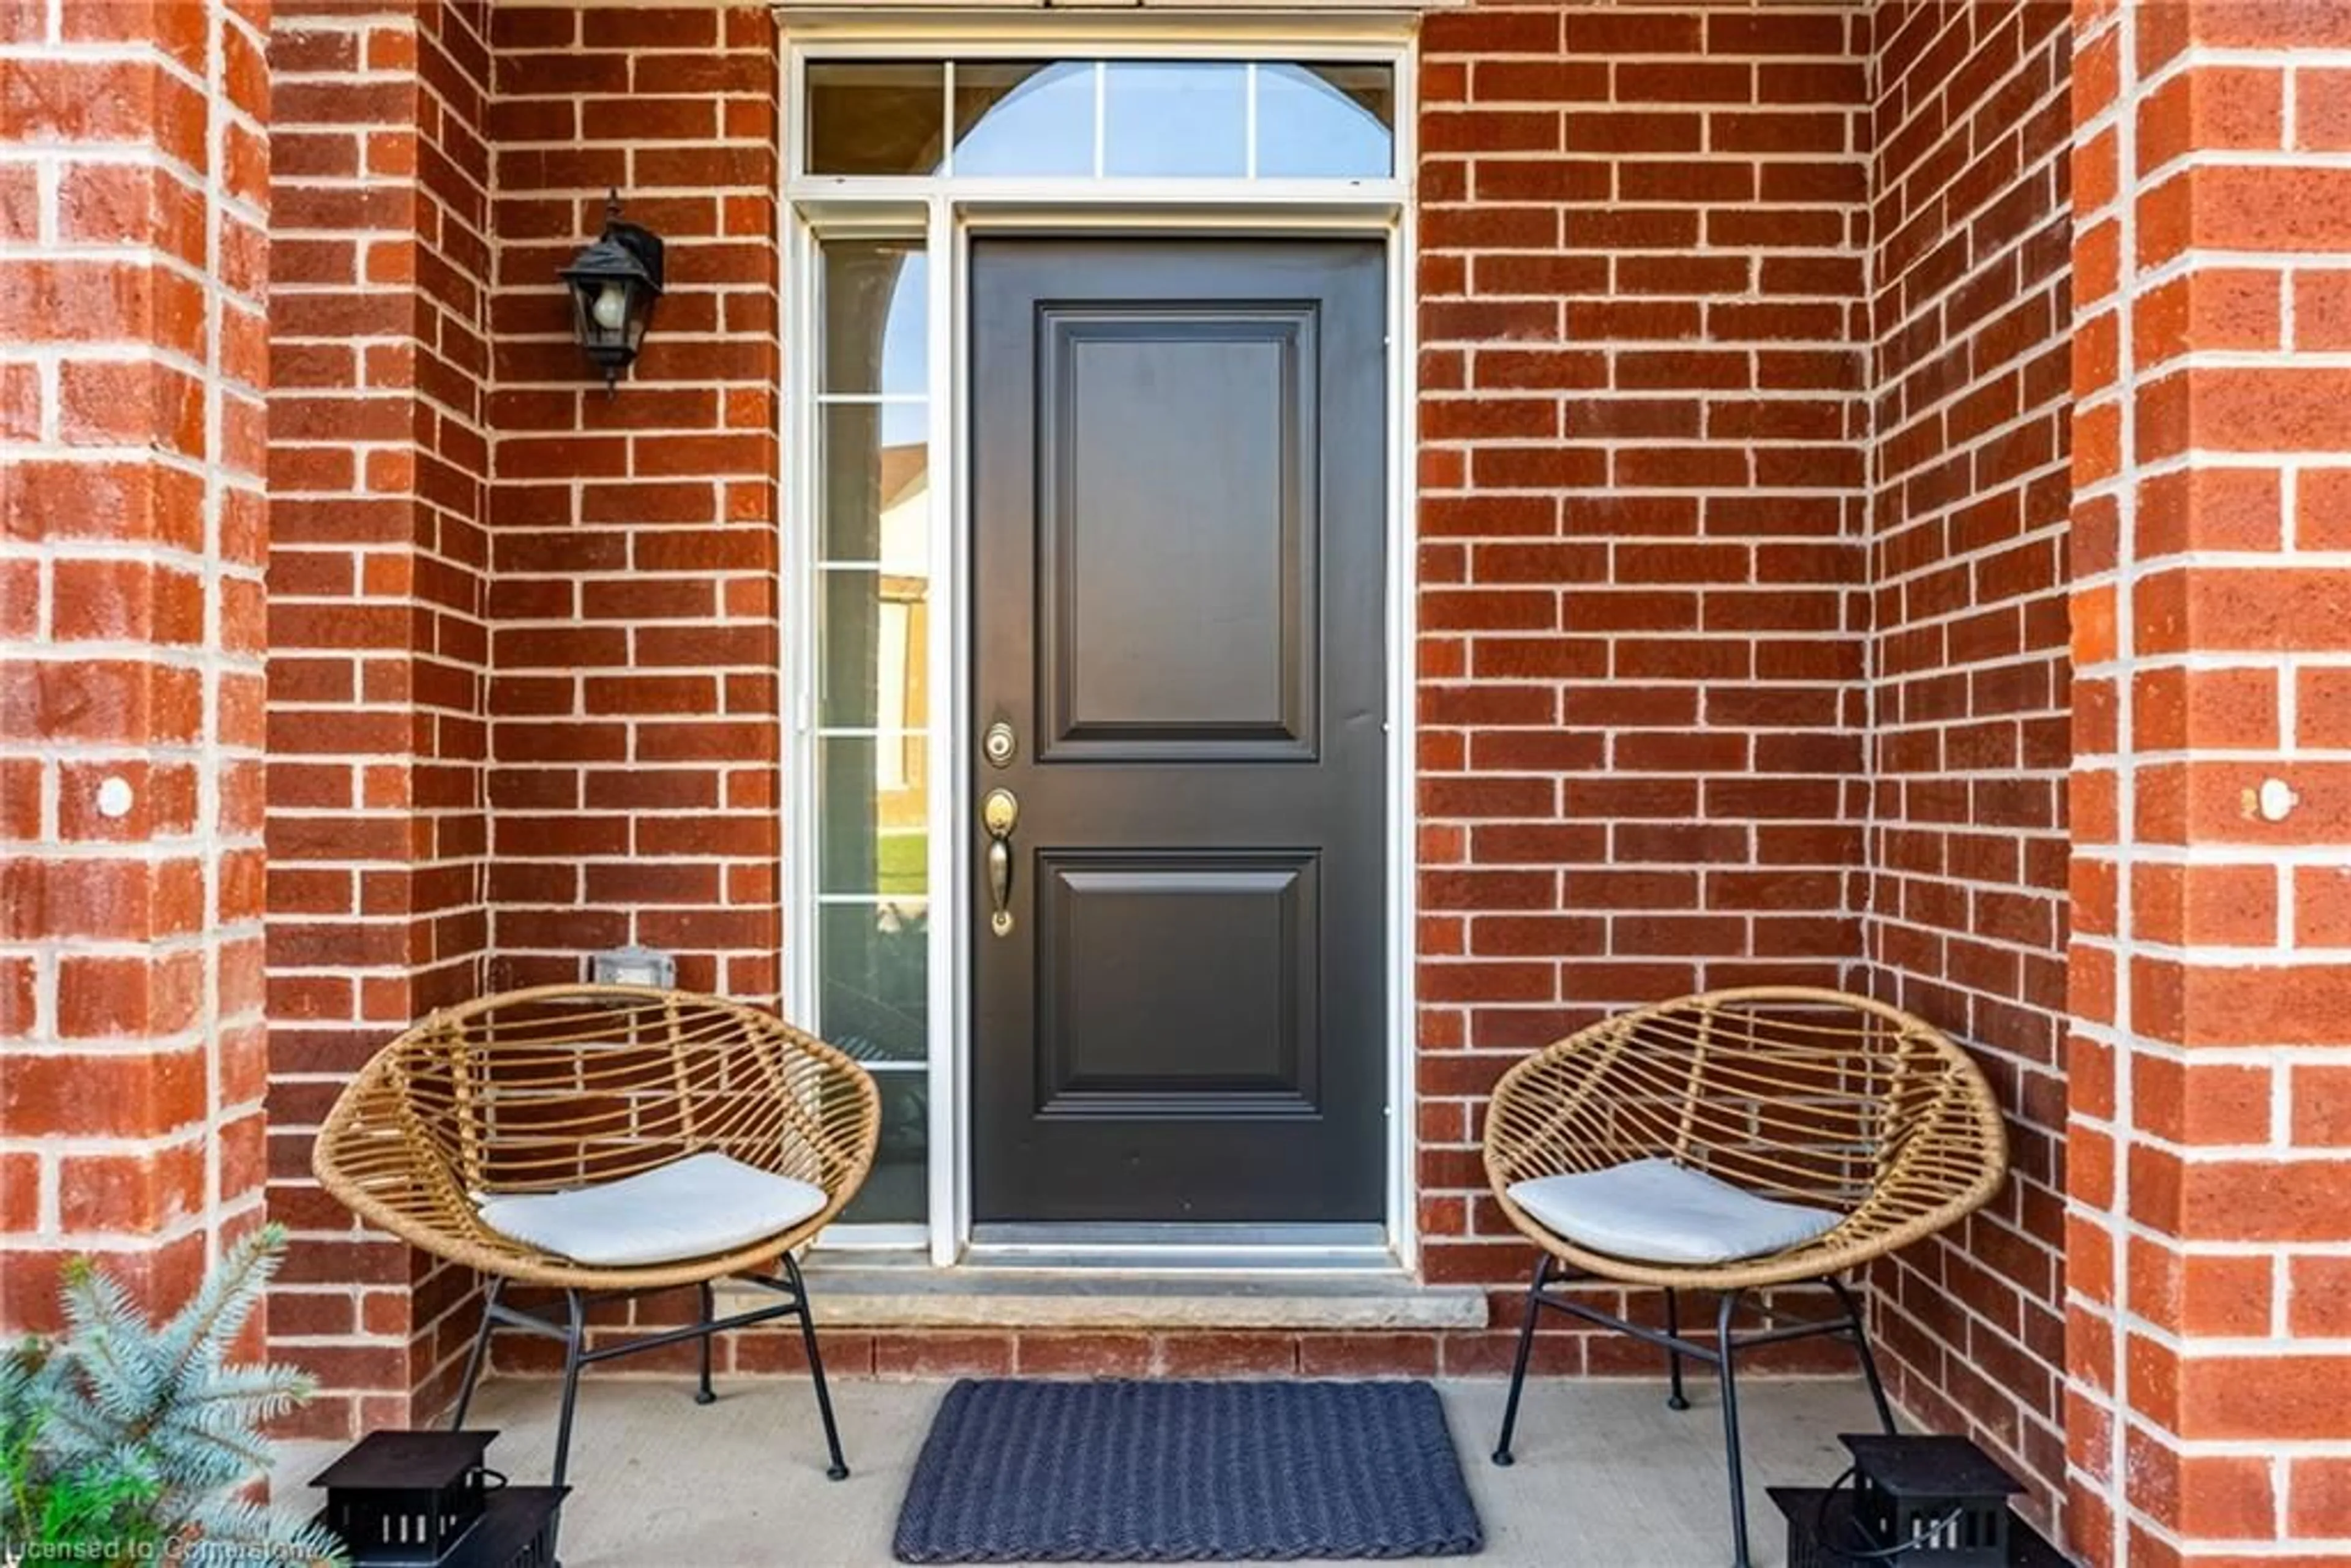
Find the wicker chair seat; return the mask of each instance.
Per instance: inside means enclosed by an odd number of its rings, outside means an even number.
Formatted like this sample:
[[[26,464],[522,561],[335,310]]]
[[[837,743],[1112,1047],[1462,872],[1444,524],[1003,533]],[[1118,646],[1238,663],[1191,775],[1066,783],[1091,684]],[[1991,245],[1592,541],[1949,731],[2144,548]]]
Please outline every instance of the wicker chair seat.
[[[1834,1226],[1837,1217],[1818,1208],[1766,1199],[1665,1159],[1649,1158],[1604,1169],[1536,1178],[1513,1184],[1509,1194],[1518,1207],[1547,1229],[1589,1249],[1639,1261],[1697,1266],[1724,1263],[1788,1250]]]
[[[635,1176],[552,1194],[522,1194],[486,1198],[478,1207],[488,1227],[527,1245],[594,1266],[643,1266],[677,1262],[726,1252],[787,1232],[827,1204],[823,1190],[804,1181],[756,1169],[724,1155],[706,1150]]]
[[[430,1253],[489,1276],[449,1425],[461,1429],[497,1327],[563,1340],[564,1366],[552,1484],[565,1486],[580,1376],[589,1364],[691,1342],[699,1347],[698,1404],[714,1402],[712,1337],[785,1319],[798,1322],[834,1480],[850,1474],[826,1384],[807,1282],[794,1256],[854,1197],[874,1160],[881,1118],[873,1080],[848,1056],[758,1010],[724,998],[637,987],[568,985],[514,991],[433,1013],[381,1050],[336,1101],[313,1147],[313,1170],[325,1189],[368,1221]],[[596,1301],[681,1287],[695,1289],[700,1312],[694,1324],[590,1343],[587,1314]],[[718,1318],[715,1281],[735,1275],[772,1302]],[[559,1289],[560,1319],[508,1301],[509,1284]]]
[[[1484,1166],[1505,1216],[1528,1239],[1581,1271],[1625,1283],[1722,1291],[1811,1281],[1857,1267],[1953,1223],[1989,1199],[2001,1185],[2006,1161],[2005,1132],[1987,1081],[1959,1047],[1924,1022],[1875,999],[1810,988],[1756,988],[1686,998],[1606,1019],[1517,1064],[1497,1085],[1485,1130]],[[1511,1195],[1518,1184],[1657,1158],[1708,1175],[1760,1197],[1838,1214],[1837,1223],[1814,1238],[1763,1256],[1696,1266],[1621,1256],[1582,1245],[1541,1222]]]
[[[1509,1466],[1537,1326],[1546,1312],[1649,1342],[1667,1352],[1670,1409],[1685,1409],[1684,1361],[1712,1365],[1720,1388],[1735,1568],[1751,1568],[1739,1427],[1735,1361],[1744,1351],[1807,1338],[1832,1337],[1852,1343],[1885,1431],[1896,1426],[1869,1346],[1866,1317],[1842,1275],[1967,1216],[1998,1190],[2007,1157],[2003,1125],[1984,1076],[1953,1043],[1923,1021],[1871,998],[1809,988],[1754,988],[1688,997],[1607,1019],[1531,1057],[1502,1076],[1488,1111],[1484,1166],[1503,1213],[1539,1249],[1494,1460]],[[1639,1212],[1562,1214],[1555,1200],[1606,1182],[1650,1181],[1728,1218],[1716,1235],[1684,1235],[1684,1260],[1715,1241],[1719,1261],[1674,1260],[1656,1234],[1638,1234]],[[1790,1320],[1772,1303],[1760,1328],[1740,1328],[1741,1300],[1758,1289],[1802,1284],[1823,1288],[1838,1304],[1835,1315]],[[1607,1309],[1576,1289],[1583,1278],[1663,1289],[1663,1328]],[[1684,1334],[1678,1298],[1686,1289],[1717,1293],[1713,1334]],[[1624,1247],[1615,1252],[1593,1244],[1602,1235]],[[1765,1219],[1788,1227],[1766,1240]],[[1824,1211],[1835,1221],[1811,1237]]]
[[[316,1142],[312,1166],[324,1189],[371,1223],[436,1256],[524,1284],[592,1291],[634,1291],[696,1284],[768,1265],[827,1225],[856,1192],[872,1164],[879,1131],[878,1094],[869,1075],[847,1056],[758,1009],[721,998],[633,987],[560,986],[513,992],[433,1013],[383,1048],[338,1099]],[[482,1201],[595,1186],[658,1171],[702,1152],[722,1154],[754,1169],[806,1183],[823,1195],[820,1206],[771,1234],[705,1256],[631,1266],[589,1264],[498,1231],[483,1218]]]

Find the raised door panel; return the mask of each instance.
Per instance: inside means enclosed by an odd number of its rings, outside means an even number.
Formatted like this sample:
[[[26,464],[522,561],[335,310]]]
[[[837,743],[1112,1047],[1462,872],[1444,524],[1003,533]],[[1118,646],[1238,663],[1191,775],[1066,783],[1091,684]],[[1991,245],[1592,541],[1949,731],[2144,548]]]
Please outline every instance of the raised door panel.
[[[1046,308],[1040,319],[1039,650],[1046,761],[1250,761],[1312,758],[1319,687],[1314,313],[1301,308]]]
[[[1045,852],[1040,858],[1038,1113],[1046,1116],[1261,1117],[1315,1113],[1321,1073],[1317,954],[1321,936],[1316,857],[1311,851],[1159,852]]]

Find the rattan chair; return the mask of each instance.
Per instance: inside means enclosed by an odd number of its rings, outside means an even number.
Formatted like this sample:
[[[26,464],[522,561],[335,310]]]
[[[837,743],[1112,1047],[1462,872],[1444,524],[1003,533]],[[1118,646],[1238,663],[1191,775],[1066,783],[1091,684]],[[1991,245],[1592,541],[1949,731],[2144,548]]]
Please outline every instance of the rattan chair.
[[[1822,1334],[1850,1337],[1886,1430],[1895,1425],[1868,1344],[1865,1320],[1842,1276],[1959,1219],[1990,1199],[2002,1181],[2007,1150],[2002,1121],[1984,1076],[1955,1044],[1923,1021],[1874,999],[1809,988],[1759,988],[1697,995],[1607,1019],[1518,1063],[1497,1084],[1484,1134],[1484,1166],[1505,1216],[1540,1249],[1494,1462],[1508,1466],[1537,1319],[1547,1309],[1637,1337],[1667,1352],[1671,1408],[1683,1409],[1682,1358],[1715,1365],[1721,1390],[1737,1566],[1749,1559],[1733,1362],[1739,1351]],[[1697,1267],[1613,1254],[1580,1244],[1529,1214],[1511,1190],[1525,1182],[1660,1159],[1719,1179],[1754,1196],[1832,1212],[1826,1231],[1778,1252]],[[1822,1285],[1837,1298],[1835,1316],[1789,1322],[1766,1309],[1762,1328],[1733,1329],[1741,1301],[1777,1286]],[[1567,1293],[1578,1280],[1664,1291],[1664,1330],[1616,1317]],[[1678,1291],[1719,1293],[1711,1342],[1682,1336]]]
[[[450,1425],[463,1425],[494,1327],[502,1324],[563,1341],[565,1359],[553,1483],[564,1484],[580,1374],[586,1364],[689,1340],[700,1342],[699,1404],[711,1402],[711,1335],[784,1317],[799,1319],[835,1480],[848,1474],[823,1372],[805,1282],[793,1254],[838,1214],[865,1179],[879,1132],[878,1093],[870,1076],[847,1056],[753,1008],[716,998],[633,987],[570,985],[514,991],[431,1014],[377,1053],[337,1100],[314,1145],[313,1168],[324,1189],[372,1224],[434,1255],[486,1274],[486,1298]],[[709,1255],[625,1266],[585,1263],[503,1234],[484,1222],[482,1206],[517,1196],[593,1190],[710,1154],[816,1188],[803,1201],[822,1206],[782,1229]],[[585,1315],[596,1301],[695,1287],[701,1309],[695,1324],[589,1347]],[[716,1320],[715,1281],[735,1275],[786,1299]],[[563,1297],[561,1319],[520,1309],[504,1299],[512,1286],[551,1288]]]

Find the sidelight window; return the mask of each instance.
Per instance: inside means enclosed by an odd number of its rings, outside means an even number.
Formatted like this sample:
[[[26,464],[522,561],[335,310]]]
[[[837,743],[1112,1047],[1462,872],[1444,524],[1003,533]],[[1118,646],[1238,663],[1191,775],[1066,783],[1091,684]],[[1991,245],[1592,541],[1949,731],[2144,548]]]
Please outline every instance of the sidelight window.
[[[875,1169],[847,1218],[872,1222],[919,1222],[925,1216],[930,902],[927,830],[931,511],[928,462],[928,258],[919,240],[859,238],[828,242],[820,252],[816,465],[819,515],[814,612],[819,634],[813,769],[817,801],[815,961],[818,1032],[872,1068],[882,1088],[884,1129]]]

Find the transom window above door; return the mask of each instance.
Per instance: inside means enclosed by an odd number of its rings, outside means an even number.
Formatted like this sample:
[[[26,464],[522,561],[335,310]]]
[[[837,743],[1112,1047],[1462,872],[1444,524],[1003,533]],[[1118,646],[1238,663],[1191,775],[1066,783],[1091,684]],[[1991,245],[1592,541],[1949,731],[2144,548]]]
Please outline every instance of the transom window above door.
[[[1387,61],[1253,61],[1195,58],[1078,60],[825,58],[807,65],[802,172],[812,177],[876,178],[1381,180],[1394,172],[1396,110],[1395,68]]]

